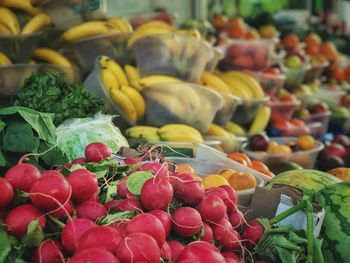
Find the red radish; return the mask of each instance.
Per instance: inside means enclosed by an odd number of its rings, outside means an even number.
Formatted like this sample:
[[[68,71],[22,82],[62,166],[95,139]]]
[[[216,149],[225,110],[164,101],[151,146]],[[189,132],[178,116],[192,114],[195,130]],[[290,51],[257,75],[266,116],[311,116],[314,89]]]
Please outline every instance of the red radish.
[[[225,262],[228,263],[238,263],[240,262],[232,258],[226,258],[225,256]]]
[[[83,157],[78,158],[74,159],[71,163],[72,165],[79,164],[81,165],[86,163],[86,159]]]
[[[195,205],[203,198],[205,190],[203,185],[193,176],[195,175],[184,173],[174,173],[170,181],[172,185],[174,190],[174,194],[180,201],[186,205],[191,205],[189,206]]]
[[[69,215],[67,214],[72,215],[73,213],[74,208],[72,203],[73,202],[69,201],[64,205],[63,204],[63,208],[60,208],[49,214],[57,218],[61,219],[66,217]]]
[[[193,208],[189,207],[180,207],[174,211],[172,219],[173,219],[173,228],[175,232],[181,236],[186,237],[190,237],[196,235],[200,230],[203,225],[203,223],[200,215],[198,211]]]
[[[111,151],[109,148],[109,147],[102,143],[98,142],[93,142],[95,143],[91,143],[85,147],[85,157],[88,162],[99,162],[106,158],[111,157]]]
[[[149,213],[155,216],[161,222],[163,226],[165,231],[166,237],[170,234],[172,221],[171,220],[171,216],[166,212],[162,210],[153,210],[149,212]]]
[[[31,201],[34,205],[42,209],[50,211],[58,208],[67,202],[68,202],[71,194],[71,187],[67,181],[63,176],[53,175],[44,175],[37,180],[31,187],[29,192]]]
[[[225,189],[218,187],[212,187],[214,188],[207,189],[205,193],[205,196],[210,196],[215,195],[220,197],[224,203],[227,208],[228,213],[231,209],[233,209],[235,205],[234,204],[231,200],[229,196],[229,195]]]
[[[142,164],[139,170],[142,171],[151,171],[155,176],[156,174],[156,178],[161,178],[168,177],[169,175],[168,168],[167,170],[166,164],[162,164],[157,162],[152,161],[150,162],[146,162]]]
[[[171,260],[173,261],[177,261],[177,259],[180,254],[185,247],[185,246],[180,243],[180,242],[173,240],[172,240],[167,241],[167,242],[171,250]]]
[[[232,228],[232,226],[228,219],[229,218],[225,218],[223,219],[219,222],[217,223],[220,225],[228,228]]]
[[[124,159],[124,163],[128,165],[137,164],[141,162],[141,160],[142,159],[138,158],[125,157]]]
[[[0,210],[0,220],[3,220],[4,221],[10,211],[8,210]]]
[[[118,259],[110,252],[104,249],[98,248],[90,248],[92,249],[85,250],[78,253],[71,258],[67,263],[82,263],[86,262],[97,263],[119,263]]]
[[[134,197],[134,196],[129,190],[127,186],[126,182],[128,178],[129,177],[124,177],[118,182],[117,187],[117,193],[120,197],[125,198],[127,198]]]
[[[198,210],[202,218],[207,221],[216,223],[223,219],[227,213],[227,209],[223,201],[219,196],[214,195],[212,196],[206,196],[199,202],[198,206]]]
[[[65,260],[63,255],[61,246],[57,241],[49,240],[45,240],[36,248],[33,254],[33,263],[65,263]]]
[[[72,198],[74,202],[80,203],[87,200],[88,199],[92,196],[96,194],[98,189],[98,182],[96,176],[96,175],[85,169],[78,169],[70,173],[67,179],[72,188]]]
[[[54,175],[61,177],[63,177],[63,175],[59,172],[55,170],[46,170],[42,172],[41,171],[41,176]]]
[[[67,253],[72,254],[76,249],[77,243],[80,237],[87,231],[92,228],[96,226],[93,222],[87,219],[81,218],[77,218],[79,219],[75,219],[68,221],[68,222],[63,229],[61,235],[61,242],[64,249]]]
[[[230,186],[226,185],[223,185],[219,187],[223,189],[228,193],[229,197],[229,199],[230,199],[236,207],[238,204],[238,197],[236,191]],[[227,205],[225,201],[224,199],[225,204]],[[229,211],[229,206],[228,209]]]
[[[240,235],[237,231],[232,228],[220,225],[214,225],[212,229],[213,229],[213,233],[214,237],[217,242],[222,248],[224,250],[237,250],[241,249],[241,239]]]
[[[86,231],[79,239],[77,245],[77,252],[84,251],[82,250],[93,248],[102,248],[114,253],[116,252],[116,249],[121,239],[121,238],[118,231],[114,228],[107,226],[96,226]]]
[[[212,229],[208,224],[204,223],[203,228],[204,233],[202,237],[201,236],[201,241],[211,242],[210,243],[213,241],[213,233]]]
[[[244,221],[244,217],[243,213],[238,210],[239,209],[234,208],[229,214],[229,220],[233,228],[233,229],[237,229],[237,228],[241,227]]]
[[[256,246],[260,240],[265,231],[264,227],[259,221],[255,220],[248,222],[248,224],[244,226],[242,233],[242,239],[245,240],[244,243],[248,248],[252,248]]]
[[[161,210],[165,209],[169,206],[172,201],[173,197],[173,189],[168,179],[164,178],[160,179],[151,178],[146,181],[142,187],[140,196],[143,207],[149,210]]]
[[[85,201],[91,201],[98,202],[99,201],[99,197],[98,194],[94,194],[96,195],[93,195],[89,198]]]
[[[28,192],[33,183],[39,178],[41,177],[40,171],[33,165],[28,163],[18,163],[18,164],[10,168],[6,173],[4,177],[13,187],[13,188],[18,189],[21,191]]]
[[[141,232],[149,235],[155,239],[161,248],[164,243],[166,238],[165,234],[165,230],[162,223],[161,222],[158,218],[153,215],[149,213],[143,213],[145,214],[140,214],[136,216],[132,219],[129,222],[126,229],[127,234],[135,233],[137,232]]]
[[[226,252],[222,252],[222,254],[226,260],[227,263],[229,261],[226,259],[231,259],[231,262],[234,263],[240,263],[240,259],[238,255],[231,251],[224,251]]]
[[[112,208],[116,210],[119,210],[119,207],[124,200],[112,200],[104,204],[104,206],[106,209],[108,213],[109,213]]]
[[[226,262],[224,258],[221,254],[218,248],[207,242],[201,241],[195,241],[186,246],[180,254],[178,258],[178,261],[185,260],[191,260],[191,262],[202,263],[221,263]]]
[[[12,185],[5,179],[1,177],[0,178],[0,194],[1,192],[0,199],[0,208],[6,208],[11,202],[14,196],[14,191]]]
[[[151,263],[155,263],[160,261],[160,250],[157,243],[154,238],[147,234],[139,232],[135,233],[132,233],[126,236],[119,244],[116,254],[121,263],[140,262]]]
[[[100,218],[106,215],[107,215],[107,211],[105,207],[101,204],[97,202],[91,201],[87,201],[78,205],[76,209],[78,219],[79,218],[86,218],[92,220],[90,221],[95,221]]]
[[[127,198],[129,199],[119,200],[113,200],[109,202],[106,203],[105,206],[108,212],[111,208],[115,208],[117,211],[121,211],[134,210],[138,211],[142,210],[142,208],[141,204],[138,199],[134,198]]]
[[[38,208],[30,204],[25,204],[16,207],[11,210],[7,216],[5,220],[5,223],[7,227],[7,230],[10,234],[15,236],[19,238],[26,234],[28,226],[32,220],[38,220],[39,222],[39,226],[43,229],[45,228],[46,222],[46,218]]]
[[[169,245],[166,241],[161,248],[160,253],[161,258],[165,260],[169,260],[170,262],[171,258],[171,250]]]
[[[124,220],[126,221],[118,221],[111,224],[108,226],[115,228],[119,233],[120,237],[124,238],[127,234],[126,233],[126,229],[128,221]]]

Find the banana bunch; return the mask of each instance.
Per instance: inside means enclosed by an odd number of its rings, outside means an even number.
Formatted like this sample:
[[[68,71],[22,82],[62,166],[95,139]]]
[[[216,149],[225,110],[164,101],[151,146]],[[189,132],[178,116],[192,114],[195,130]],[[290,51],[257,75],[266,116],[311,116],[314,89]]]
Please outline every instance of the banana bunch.
[[[223,128],[217,125],[212,123],[213,124],[210,124],[209,128],[205,134],[205,136],[210,136],[224,138],[228,138],[230,137],[230,133]]]
[[[106,20],[102,21],[88,21],[72,27],[64,32],[61,37],[64,41],[69,42],[74,42],[86,38],[99,35],[104,35],[118,33],[132,33],[132,27],[128,21],[121,17],[111,17]]]
[[[125,133],[126,138],[131,139],[138,139],[143,140],[147,142],[157,142],[161,141],[160,137],[158,133],[159,132],[159,128],[154,127],[150,126],[133,126],[135,127],[131,127],[126,130]]]
[[[264,94],[263,90],[257,80],[253,77],[248,74],[243,72],[233,71],[226,72],[217,72],[213,74],[225,83],[229,90],[231,94],[241,98],[243,100],[261,100],[264,98]],[[215,84],[216,82],[216,86],[218,82],[216,79]]]
[[[201,76],[199,82],[199,84],[203,85],[220,93],[222,93],[231,94],[230,89],[226,83],[221,79],[217,76],[209,72],[205,71],[204,71]]]
[[[8,65],[12,64],[12,61],[2,52],[0,52],[0,65]]]
[[[105,56],[101,56],[99,59],[100,71],[100,77],[104,86],[114,102],[115,102],[128,119],[129,120],[134,123],[139,120],[143,119],[146,109],[146,105],[144,99],[138,90],[130,86],[127,76],[120,65],[115,61]]]
[[[47,15],[41,12],[35,8],[31,5],[30,1],[20,0],[0,0],[0,35],[10,36],[13,35],[23,35],[32,34],[40,31],[44,28],[50,26],[52,23],[51,18]],[[33,15],[21,29],[20,23],[16,15],[10,8],[16,8],[27,12]],[[36,10],[35,12],[32,10]]]
[[[224,127],[225,130],[230,132],[237,136],[242,136],[240,137],[246,136],[246,132],[245,128],[236,123],[235,123],[231,121],[227,123]]]
[[[138,84],[143,88],[149,86],[151,86],[162,83],[180,83],[183,81],[175,77],[163,75],[151,75],[139,79]]]
[[[162,141],[173,142],[203,142],[203,138],[200,132],[194,128],[190,126],[182,124],[168,124],[163,126],[159,129],[158,133]]]

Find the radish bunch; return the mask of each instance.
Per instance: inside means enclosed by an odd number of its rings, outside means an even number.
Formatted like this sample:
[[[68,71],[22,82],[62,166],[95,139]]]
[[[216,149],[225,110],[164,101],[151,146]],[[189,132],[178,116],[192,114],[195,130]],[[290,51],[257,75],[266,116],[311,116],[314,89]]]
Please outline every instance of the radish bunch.
[[[33,221],[37,223],[39,229],[43,232],[44,238],[36,247],[28,247],[26,253],[30,255],[29,262],[51,263],[64,262],[75,263],[90,262],[94,263],[105,262],[135,263],[140,262],[158,263],[161,259],[175,262],[203,262],[222,263],[244,262],[244,246],[251,248],[258,242],[265,229],[256,221],[246,224],[243,215],[237,208],[237,196],[233,188],[226,186],[216,187],[206,190],[195,175],[186,173],[173,173],[168,170],[166,165],[153,161],[140,162],[142,158],[122,164],[113,163],[117,166],[130,168],[120,177],[107,177],[87,169],[101,162],[112,162],[110,149],[102,143],[92,143],[86,147],[85,156],[65,165],[61,170],[40,171],[33,165],[26,163],[20,163],[8,170],[4,177],[0,179],[0,214],[4,219],[5,228],[9,234],[19,239],[28,236],[28,228]],[[148,176],[140,185],[128,179],[136,172]],[[14,198],[19,193],[27,198],[24,204],[16,205]]]

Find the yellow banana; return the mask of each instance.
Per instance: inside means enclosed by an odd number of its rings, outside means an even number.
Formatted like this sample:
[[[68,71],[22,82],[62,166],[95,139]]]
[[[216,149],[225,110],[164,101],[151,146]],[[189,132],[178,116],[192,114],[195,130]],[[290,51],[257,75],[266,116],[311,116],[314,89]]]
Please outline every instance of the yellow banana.
[[[11,32],[14,36],[15,35],[19,34],[20,30],[20,27],[19,22],[15,14],[9,9],[5,7],[0,7],[0,23],[1,23],[7,27]]]
[[[33,57],[36,59],[47,62],[52,64],[56,64],[65,67],[72,67],[72,65],[69,60],[62,55],[56,51],[48,48],[36,48],[33,52]]]
[[[201,35],[199,31],[197,29],[193,28],[191,29],[181,29],[183,30],[179,29],[174,31],[176,33],[181,35],[190,36],[194,37],[199,40],[201,39]]]
[[[161,132],[160,137],[162,141],[175,142],[203,142],[203,139],[201,135],[200,137],[195,134],[191,133],[186,133],[179,131],[172,131],[170,132],[162,133]]]
[[[228,74],[235,77],[245,83],[252,93],[254,98],[258,100],[260,100],[264,98],[264,94],[263,90],[257,80],[253,77],[245,73],[236,71],[230,71],[226,73]]]
[[[221,127],[217,125],[212,123],[213,124],[210,124],[208,131],[204,134],[208,136],[213,136],[226,138],[229,137],[229,133],[224,129]]]
[[[35,16],[30,20],[28,22],[23,28],[21,32],[22,35],[27,34],[29,34],[40,31],[41,30],[45,27],[50,25],[52,23],[51,19],[48,15],[44,14],[39,14]]]
[[[115,76],[117,78],[118,82],[121,86],[129,86],[129,83],[125,74],[121,66],[115,61],[114,60],[104,56],[103,55],[100,59],[100,65],[105,65],[105,68],[109,69]]]
[[[224,73],[219,74],[217,76],[225,82],[229,88],[231,94],[239,97],[244,100],[249,100],[253,98],[253,94],[252,93],[245,83],[238,79]]]
[[[124,71],[127,77],[129,83],[131,87],[132,87],[139,91],[142,91],[142,87],[139,83],[139,81],[141,78],[140,73],[138,69],[139,68],[134,67],[130,65],[125,65],[124,67]]]
[[[204,71],[201,76],[200,81],[203,85],[216,91],[220,93],[226,93],[230,94],[231,93],[229,88],[227,84],[222,80],[218,77],[211,73],[206,71]]]
[[[163,126],[159,129],[159,133],[161,134],[174,131],[183,132],[187,133],[188,134],[193,134],[199,137],[202,137],[201,133],[199,131],[192,127],[188,125],[182,124],[168,124]]]
[[[146,106],[145,101],[141,94],[135,89],[128,86],[122,86],[121,89],[122,92],[130,99],[134,106],[136,110],[138,118],[138,120],[143,119],[144,116],[146,111]]]
[[[68,42],[73,42],[82,39],[94,36],[99,35],[114,33],[120,32],[120,29],[115,26],[116,25],[105,23],[107,22],[101,21],[88,21],[90,22],[85,22],[76,26],[74,26],[69,29],[62,34],[62,39]]]
[[[31,1],[29,0],[0,0],[0,5],[13,9],[18,9],[28,13],[32,15],[36,15],[43,12],[42,11],[42,10],[38,8],[33,7]]]
[[[151,75],[140,79],[139,82],[139,84],[143,87],[151,86],[160,83],[178,83],[183,82],[179,79],[174,77],[163,75]]]
[[[122,17],[111,17],[107,19],[107,23],[109,24],[113,24],[118,27],[120,28],[121,32],[127,33],[131,33],[133,30],[132,26],[131,25],[127,20]]]
[[[257,114],[250,127],[249,130],[248,134],[250,135],[254,135],[263,132],[266,128],[270,119],[271,111],[270,107],[264,105],[260,105],[258,109]]]
[[[160,20],[152,20],[150,21],[145,23],[136,28],[136,30],[134,31],[140,32],[146,29],[147,28],[153,28],[155,27],[162,28],[166,29],[170,31],[173,30],[173,27],[167,23]]]
[[[4,53],[0,52],[0,65],[8,65],[13,63],[11,61]]]
[[[232,133],[237,136],[245,136],[246,134],[246,132],[244,128],[239,125],[235,123],[230,121],[230,122],[227,123],[224,128],[228,131]]]
[[[171,32],[171,30],[167,28],[157,27],[148,27],[142,30],[136,30],[131,36],[128,41],[127,46],[130,47],[138,40],[144,37],[157,34],[167,33]]]
[[[101,69],[100,74],[101,79],[103,83],[105,89],[109,92],[113,89],[119,89],[120,87],[120,86],[114,74],[109,70],[104,68],[105,69]]]
[[[110,95],[112,99],[118,106],[125,115],[128,120],[132,122],[136,122],[137,120],[137,113],[135,107],[131,101],[121,90],[117,89],[113,89],[110,91]]]
[[[12,34],[11,30],[4,24],[0,22],[0,35],[3,35],[8,36]]]
[[[135,135],[137,136],[143,133],[156,134],[157,136],[159,128],[151,126],[148,126],[140,125],[138,126],[134,126],[129,128],[125,130],[125,135],[131,137],[129,136],[134,137]]]

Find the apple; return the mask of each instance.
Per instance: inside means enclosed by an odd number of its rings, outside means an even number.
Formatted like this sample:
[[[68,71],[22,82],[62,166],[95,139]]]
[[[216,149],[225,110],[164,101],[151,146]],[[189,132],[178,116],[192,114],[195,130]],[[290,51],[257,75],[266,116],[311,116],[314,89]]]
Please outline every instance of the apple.
[[[325,171],[340,167],[344,167],[344,163],[343,159],[337,156],[328,156],[320,159],[318,163],[319,169]]]
[[[337,118],[348,118],[349,116],[349,112],[347,108],[343,107],[335,107],[337,108],[333,109],[332,113],[332,117]]]
[[[249,145],[248,145],[250,150],[255,151],[266,151],[268,147],[268,143],[269,141],[268,137],[264,134],[257,134],[253,136],[249,139]]]
[[[333,142],[328,145],[327,144],[321,153],[321,156],[325,157],[329,157],[334,156],[338,157],[342,159],[346,157],[347,153],[347,152],[346,148],[342,145],[337,143],[333,143]]]
[[[297,69],[301,67],[302,65],[302,61],[299,56],[295,55],[290,55],[292,56],[287,57],[285,61],[285,66],[291,69]]]
[[[329,109],[329,108],[327,104],[325,103],[317,103],[312,105],[308,108],[308,109],[311,114],[315,114],[324,113],[330,110]]]
[[[350,138],[348,136],[341,134],[338,135],[337,134],[333,140],[334,143],[340,144],[346,148],[349,149],[350,147]]]

